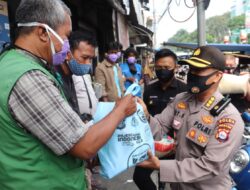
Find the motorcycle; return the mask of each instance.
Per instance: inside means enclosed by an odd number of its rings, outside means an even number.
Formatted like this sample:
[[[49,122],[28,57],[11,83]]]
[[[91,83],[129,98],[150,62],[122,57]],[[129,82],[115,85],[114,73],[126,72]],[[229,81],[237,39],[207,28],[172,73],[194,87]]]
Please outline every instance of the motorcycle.
[[[243,143],[241,147],[236,153],[233,158],[230,164],[230,174],[234,182],[234,186],[232,190],[250,190],[250,114],[249,112],[245,112],[241,115],[245,123],[245,130],[243,136]]]

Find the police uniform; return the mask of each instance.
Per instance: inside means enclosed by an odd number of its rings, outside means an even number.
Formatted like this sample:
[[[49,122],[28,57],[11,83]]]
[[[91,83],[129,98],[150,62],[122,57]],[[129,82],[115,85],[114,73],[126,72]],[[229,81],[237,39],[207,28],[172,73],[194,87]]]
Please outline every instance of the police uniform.
[[[169,102],[174,99],[175,96],[179,93],[186,91],[186,84],[179,80],[175,78],[174,77],[169,86],[166,90],[162,90],[160,81],[158,80],[148,86],[145,92],[144,91],[143,99],[148,109],[149,113],[153,116],[156,114],[161,113],[166,107]],[[152,169],[143,168],[139,167],[135,167],[133,178],[134,181],[139,189],[148,190],[156,190],[157,188],[155,184],[150,177],[153,171]],[[175,155],[169,155],[166,157],[160,159],[173,159]],[[164,189],[165,187],[165,183],[159,183],[159,189]],[[173,131],[170,131],[168,135],[174,137]]]
[[[152,132],[156,140],[160,140],[163,134],[168,132],[170,129],[174,129],[176,133],[176,156],[175,160],[160,160],[160,180],[171,183],[172,190],[209,190],[213,189],[218,190],[230,190],[232,186],[229,171],[230,161],[241,144],[242,135],[244,130],[244,124],[239,113],[235,107],[230,103],[216,90],[211,97],[206,102],[201,102],[196,99],[196,95],[188,92],[178,94],[172,102],[166,107],[162,113],[150,118],[150,124]],[[210,66],[210,62],[206,60],[203,63],[202,56],[192,59],[192,65],[196,67],[202,67],[206,64]],[[193,54],[199,56],[200,52]],[[210,52],[206,52],[204,55]],[[212,55],[214,54],[212,50]]]
[[[173,189],[186,190],[202,189],[203,190],[213,189],[220,190],[227,190],[231,189],[231,182],[229,174],[229,164],[232,157],[241,144],[241,140],[244,128],[244,124],[237,110],[231,103],[217,116],[212,116],[210,111],[215,105],[219,101],[224,97],[217,91],[213,95],[205,104],[199,102],[190,93],[181,93],[172,101],[162,113],[150,118],[150,124],[153,134],[156,139],[160,140],[164,132],[168,132],[169,129],[173,128],[176,132],[177,137],[176,156],[176,160],[160,160],[160,181],[173,182],[172,187]]]
[[[143,95],[143,99],[148,109],[149,113],[153,116],[156,114],[161,113],[170,101],[171,100],[179,93],[186,91],[186,84],[183,82],[175,78],[174,78],[169,87],[165,90],[164,91],[161,87],[161,84],[159,80],[148,86]]]

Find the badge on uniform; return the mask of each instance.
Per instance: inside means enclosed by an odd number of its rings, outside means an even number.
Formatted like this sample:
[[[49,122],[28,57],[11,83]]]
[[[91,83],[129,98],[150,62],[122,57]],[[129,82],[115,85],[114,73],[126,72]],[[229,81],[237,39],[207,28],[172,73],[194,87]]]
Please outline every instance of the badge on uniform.
[[[213,104],[215,100],[215,97],[213,96],[211,96],[209,100],[206,102],[205,106],[206,108],[210,108]]]
[[[188,136],[193,139],[197,138],[196,137],[196,130],[195,129],[191,129],[188,133]]]
[[[229,135],[235,123],[235,120],[230,118],[223,118],[219,120],[217,126],[218,128],[216,134],[215,133],[215,138],[220,142],[225,142],[229,139]]]
[[[231,132],[229,132],[224,129],[218,129],[215,135],[215,138],[220,142],[224,142],[228,140],[229,138],[229,133]]]
[[[186,136],[186,138],[187,138],[196,144],[202,147],[205,147],[207,144],[209,139],[209,135],[206,134],[201,131],[197,130],[196,128],[192,127],[188,132]]]
[[[213,117],[208,115],[209,116],[202,116],[202,120],[204,124],[212,124],[213,122]]]
[[[187,109],[187,104],[184,102],[179,102],[177,105],[178,110],[179,109],[183,109],[183,110]]]
[[[173,127],[178,130],[178,128],[179,130],[181,126],[181,122],[175,119],[173,122]]]
[[[209,140],[208,139],[205,135],[201,134],[200,134],[197,139],[199,143],[205,143]]]
[[[230,118],[223,118],[218,121],[219,124],[226,123],[234,125],[235,124],[235,120]]]

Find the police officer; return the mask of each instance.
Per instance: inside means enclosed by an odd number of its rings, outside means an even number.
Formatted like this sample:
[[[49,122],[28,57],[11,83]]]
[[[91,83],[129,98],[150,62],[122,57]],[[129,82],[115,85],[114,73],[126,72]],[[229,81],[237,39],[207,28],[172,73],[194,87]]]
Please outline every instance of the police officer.
[[[158,80],[148,86],[143,95],[143,99],[148,109],[149,113],[153,116],[162,112],[166,107],[169,102],[179,93],[186,91],[186,84],[183,82],[175,78],[174,74],[175,74],[176,67],[177,57],[175,53],[168,49],[162,49],[157,51],[155,55],[155,70]],[[154,190],[158,189],[150,177],[153,170],[139,167],[136,167],[134,173],[133,178],[135,182],[139,189],[148,190]],[[165,183],[159,183],[159,189],[165,189]],[[173,137],[173,132],[168,133]],[[171,155],[171,158],[174,158],[174,155]]]
[[[182,62],[190,64],[190,69],[187,79],[188,91],[177,95],[173,101],[166,107],[162,113],[152,117],[148,114],[145,104],[140,100],[150,121],[151,129],[155,139],[160,139],[165,131],[166,134],[172,127],[176,131],[177,139],[176,152],[176,156],[175,160],[160,160],[149,152],[149,159],[139,165],[142,167],[151,168],[160,170],[160,180],[170,182],[173,190],[191,190],[195,189],[204,190],[212,189],[221,190],[227,190],[231,189],[231,182],[229,174],[229,168],[230,162],[236,150],[239,148],[244,128],[244,125],[239,113],[233,105],[217,91],[219,81],[221,80],[223,74],[225,58],[223,54],[215,47],[202,46],[195,50],[191,58]]]
[[[186,91],[186,87],[185,83],[175,78],[174,74],[177,66],[176,61],[177,63],[177,57],[175,53],[168,49],[161,49],[160,51],[156,52],[155,57],[155,71],[158,79],[159,80],[154,83],[150,84],[147,88],[144,93],[143,98],[144,101],[147,106],[149,113],[153,116],[162,112],[165,108],[171,99],[172,99],[179,93]]]

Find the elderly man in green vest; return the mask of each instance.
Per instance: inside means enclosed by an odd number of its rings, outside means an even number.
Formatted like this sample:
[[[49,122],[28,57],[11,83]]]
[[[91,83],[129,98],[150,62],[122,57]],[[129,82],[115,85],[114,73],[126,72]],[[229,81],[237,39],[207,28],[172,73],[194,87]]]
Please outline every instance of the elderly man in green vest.
[[[51,73],[52,64],[58,64],[65,59],[65,51],[68,47],[67,37],[71,31],[70,9],[60,0],[22,0],[17,10],[16,16],[17,26],[17,36],[13,48],[4,52],[0,57],[0,145],[0,190],[23,190],[28,189],[47,190],[51,189],[84,190],[86,187],[84,178],[83,161],[95,155],[99,148],[105,144],[121,121],[136,110],[135,100],[131,95],[127,96],[118,102],[112,112],[100,122],[89,128],[85,125],[65,100],[64,96],[57,81]]]

